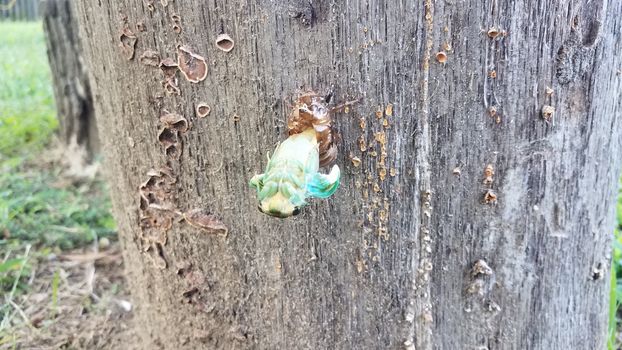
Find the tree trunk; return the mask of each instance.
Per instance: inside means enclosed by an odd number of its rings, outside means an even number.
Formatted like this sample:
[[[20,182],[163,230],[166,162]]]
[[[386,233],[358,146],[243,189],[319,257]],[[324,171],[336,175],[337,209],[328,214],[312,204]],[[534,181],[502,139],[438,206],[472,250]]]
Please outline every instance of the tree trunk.
[[[51,68],[55,98],[60,126],[59,134],[63,142],[67,147],[67,154],[66,159],[75,172],[93,160],[93,156],[97,153],[99,145],[90,86],[83,62],[81,46],[79,40],[78,24],[75,15],[75,10],[71,0],[44,0],[40,5],[43,11],[43,22],[46,40],[48,56]]]
[[[606,339],[610,256],[614,195],[621,163],[620,92],[620,18],[622,2],[550,0],[522,4],[514,1],[289,1],[173,1],[78,1],[86,58],[93,77],[98,121],[140,334],[143,348],[190,349],[603,349]],[[338,163],[343,170],[341,187],[330,200],[316,200],[296,218],[276,219],[260,213],[248,179],[265,168],[266,156],[284,136],[290,100],[309,88],[322,93],[333,91],[337,103],[362,98],[349,112],[334,115],[340,135]],[[177,59],[178,45],[206,58],[208,72],[206,80],[193,84],[172,69],[158,70],[158,57]],[[178,215],[196,207],[212,212],[228,227],[228,235],[206,232],[181,220]],[[224,32],[236,42],[230,53],[217,49],[215,39]],[[202,102],[211,106],[211,114],[198,119],[195,109]],[[188,126],[173,112],[187,118]]]

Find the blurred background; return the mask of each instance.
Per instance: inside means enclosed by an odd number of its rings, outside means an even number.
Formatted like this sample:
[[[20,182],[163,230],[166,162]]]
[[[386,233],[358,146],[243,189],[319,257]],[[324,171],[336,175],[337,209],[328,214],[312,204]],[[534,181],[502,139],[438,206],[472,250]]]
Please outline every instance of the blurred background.
[[[0,282],[3,293],[0,322],[0,349],[60,348],[109,349],[121,348],[122,339],[131,335],[131,301],[124,288],[122,259],[119,250],[106,185],[99,170],[100,159],[87,70],[81,65],[78,32],[72,21],[71,10],[68,1],[0,0],[0,259]],[[622,299],[622,196],[619,196],[617,208],[618,225],[614,233],[613,251],[609,349],[619,349],[619,305]]]
[[[80,67],[79,55],[69,58],[79,49],[66,0],[51,5],[34,0],[1,0],[0,5],[0,280],[3,295],[0,309],[0,349],[65,348],[120,348],[115,340],[124,335],[131,313],[131,304],[123,288],[122,259],[118,247],[115,224],[110,212],[110,204],[105,183],[100,176],[96,132],[92,118],[92,109],[88,83],[78,81],[87,77]]]
[[[23,21],[36,21],[40,19],[39,6],[39,1],[31,0],[10,0],[8,1],[4,0],[0,5],[0,17],[2,20]]]

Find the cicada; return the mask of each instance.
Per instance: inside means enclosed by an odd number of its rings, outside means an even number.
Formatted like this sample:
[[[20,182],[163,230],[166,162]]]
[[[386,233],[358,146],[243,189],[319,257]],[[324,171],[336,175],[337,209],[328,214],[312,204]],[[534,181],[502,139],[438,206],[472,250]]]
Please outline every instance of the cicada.
[[[301,210],[307,203],[307,198],[326,198],[332,195],[339,186],[341,173],[338,165],[334,164],[328,174],[319,173],[320,168],[330,166],[335,160],[337,156],[337,150],[335,142],[336,135],[332,128],[332,112],[345,106],[346,104],[331,109],[327,107],[330,99],[330,95],[325,98],[311,91],[302,95],[296,100],[288,119],[288,138],[278,145],[272,156],[268,158],[268,162],[264,173],[254,176],[250,181],[250,185],[256,189],[259,201],[259,210],[266,214],[277,217],[284,218],[299,214]]]

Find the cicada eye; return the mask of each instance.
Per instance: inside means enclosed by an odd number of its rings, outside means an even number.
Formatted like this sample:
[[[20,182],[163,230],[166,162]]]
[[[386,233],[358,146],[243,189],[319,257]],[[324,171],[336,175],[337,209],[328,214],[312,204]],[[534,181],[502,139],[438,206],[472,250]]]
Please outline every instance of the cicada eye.
[[[292,215],[296,216],[296,215],[300,214],[300,210],[301,211],[299,207],[295,207],[292,213]]]

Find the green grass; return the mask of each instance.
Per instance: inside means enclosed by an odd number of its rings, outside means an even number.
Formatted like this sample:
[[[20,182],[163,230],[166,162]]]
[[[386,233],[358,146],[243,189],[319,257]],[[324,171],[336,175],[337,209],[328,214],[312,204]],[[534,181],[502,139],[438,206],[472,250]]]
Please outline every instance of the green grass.
[[[115,225],[110,213],[110,205],[105,185],[99,180],[88,180],[76,185],[64,177],[62,167],[42,158],[41,152],[51,141],[58,125],[44,37],[41,23],[16,23],[0,22],[0,108],[0,260],[0,290],[5,293],[12,291],[20,294],[26,286],[22,283],[29,276],[32,264],[36,264],[36,259],[51,253],[73,248],[92,242],[94,237],[111,236],[115,235]]]
[[[105,194],[105,188],[101,182],[89,182],[79,186],[55,184],[61,176],[59,169],[52,169],[45,171],[27,168],[4,172],[0,176],[0,230],[6,238],[51,246],[58,246],[62,249],[68,249],[88,243],[95,237],[109,236],[115,233],[115,226],[110,214],[110,204]]]
[[[622,181],[621,179],[617,205],[617,224],[614,230],[613,255],[612,264],[609,315],[609,325],[608,348],[609,350],[618,349],[616,337],[620,332],[620,320],[619,316],[620,310],[620,305],[622,305]]]
[[[22,157],[39,149],[46,144],[57,125],[49,66],[41,23],[8,23],[0,23],[0,90],[0,157],[7,158]]]

